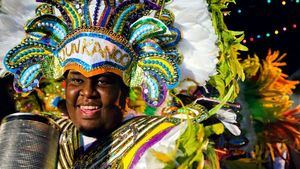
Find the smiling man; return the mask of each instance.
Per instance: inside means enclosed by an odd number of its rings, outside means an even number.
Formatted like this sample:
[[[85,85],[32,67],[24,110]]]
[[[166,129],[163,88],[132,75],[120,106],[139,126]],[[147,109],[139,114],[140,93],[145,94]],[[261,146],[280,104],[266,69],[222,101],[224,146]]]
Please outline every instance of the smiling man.
[[[175,18],[171,11],[164,7],[170,0],[128,0],[124,1],[106,0],[59,1],[55,0],[37,0],[43,3],[36,8],[36,18],[29,20],[25,27],[26,37],[19,45],[9,51],[3,61],[6,69],[15,75],[16,80],[15,89],[20,92],[29,92],[39,85],[40,78],[65,78],[66,84],[65,92],[66,96],[66,106],[69,118],[60,118],[56,120],[62,131],[59,151],[58,168],[150,168],[179,167],[181,161],[186,168],[199,165],[192,162],[183,162],[182,159],[195,160],[200,165],[204,164],[204,156],[202,151],[208,150],[215,155],[204,133],[202,124],[194,123],[196,128],[184,135],[184,132],[188,125],[180,119],[168,118],[174,114],[185,112],[179,116],[184,117],[190,114],[202,115],[207,119],[206,109],[185,109],[185,107],[179,112],[176,107],[166,108],[166,117],[158,116],[139,116],[127,117],[129,110],[127,103],[130,89],[139,93],[136,98],[133,93],[131,99],[137,101],[137,97],[142,98],[143,106],[151,109],[160,108],[165,102],[168,95],[168,91],[176,88],[182,79],[180,66],[183,62],[183,57],[176,47],[181,39],[181,31],[173,26]],[[197,23],[194,31],[185,30],[190,35],[194,45],[185,40],[188,60],[185,64],[186,78],[193,77],[205,84],[203,78],[215,73],[216,55],[218,51],[215,41],[217,37],[214,33],[210,36],[194,34],[202,23]],[[190,2],[177,1],[177,5],[174,9],[182,10],[178,16],[195,6],[196,17],[191,15],[191,19],[199,20],[198,13],[206,12],[203,16],[210,16],[205,1],[197,1],[197,5]],[[203,42],[205,50],[195,40],[200,37],[206,37],[213,38]],[[190,138],[193,142],[192,147],[186,147],[185,140],[189,142]],[[206,17],[209,25],[213,30],[210,17]],[[207,50],[207,41],[211,42],[211,49]],[[188,26],[191,20],[187,18]],[[203,130],[198,134],[198,128]],[[202,31],[206,34],[206,27]],[[198,153],[197,146],[201,146]],[[188,129],[193,129],[192,124]],[[199,158],[193,157],[199,154]],[[182,144],[179,148],[180,140]]]
[[[118,2],[113,0],[99,1],[93,5],[88,1],[53,1],[49,0],[37,7],[36,17],[28,22],[25,27],[27,37],[22,43],[8,52],[4,59],[5,68],[14,74],[18,81],[15,85],[15,89],[22,92],[29,92],[34,88],[39,86],[39,80],[44,77],[60,78],[64,76],[66,83],[65,93],[66,97],[66,106],[69,118],[61,118],[56,120],[60,126],[62,133],[61,137],[58,164],[58,168],[105,168],[116,167],[131,168],[145,165],[149,158],[158,166],[164,166],[147,150],[161,141],[170,144],[169,148],[156,148],[160,150],[167,152],[175,148],[175,141],[180,135],[180,131],[185,127],[179,126],[180,120],[154,116],[142,116],[130,118],[127,116],[129,111],[127,103],[130,89],[139,89],[144,103],[152,107],[160,107],[166,99],[168,90],[173,89],[178,85],[181,75],[179,64],[182,58],[176,47],[180,39],[180,31],[170,25],[175,18],[166,10],[163,18],[147,16],[147,11],[152,10],[156,12],[163,8],[163,4],[157,4],[151,1],[130,1]],[[94,8],[94,17],[90,17],[90,8]],[[61,13],[55,13],[54,6],[59,9]],[[98,7],[105,6],[104,10]]]
[[[67,73],[66,80],[66,104],[69,115],[75,126],[84,134],[91,137],[95,137],[104,136],[110,133],[122,124],[123,116],[122,109],[125,110],[125,100],[128,95],[128,87],[124,84],[122,80],[119,76],[112,73],[106,73],[93,76],[89,78],[86,77],[77,71],[71,70]]]
[[[177,139],[180,132],[179,128],[183,129],[183,126],[176,126],[181,121],[175,119],[171,120],[167,118],[152,116],[141,116],[129,118],[125,117],[127,113],[126,99],[128,98],[128,86],[125,85],[121,77],[113,73],[109,72],[103,73],[88,77],[81,74],[78,70],[69,70],[65,73],[66,87],[66,105],[71,122],[67,119],[60,119],[56,122],[61,125],[63,132],[59,157],[59,168],[68,168],[72,167],[85,168],[108,168],[112,167],[125,166],[125,168],[136,167],[140,165],[138,162],[144,154],[143,161],[150,156],[145,154],[146,150],[157,142],[171,142],[175,147],[175,139],[170,139],[163,140],[163,137],[174,137],[173,134]],[[157,166],[164,166],[160,163],[153,157],[152,157]],[[72,128],[73,125],[77,127]],[[90,162],[92,159],[93,163]]]

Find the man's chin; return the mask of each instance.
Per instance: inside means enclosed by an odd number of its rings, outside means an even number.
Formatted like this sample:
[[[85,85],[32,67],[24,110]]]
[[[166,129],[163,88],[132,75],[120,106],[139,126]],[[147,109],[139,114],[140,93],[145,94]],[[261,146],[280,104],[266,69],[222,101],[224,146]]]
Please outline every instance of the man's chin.
[[[105,132],[101,126],[101,128],[95,127],[96,128],[90,127],[85,127],[81,126],[80,125],[79,130],[83,135],[90,137],[92,137],[96,138],[103,137],[107,136],[110,132],[106,131]]]

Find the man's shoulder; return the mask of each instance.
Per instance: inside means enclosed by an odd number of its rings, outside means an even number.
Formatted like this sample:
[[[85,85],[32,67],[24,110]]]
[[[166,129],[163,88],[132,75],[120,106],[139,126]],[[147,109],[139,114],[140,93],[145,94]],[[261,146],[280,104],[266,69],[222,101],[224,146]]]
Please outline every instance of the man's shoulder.
[[[140,125],[138,124],[149,125],[155,123],[171,123],[175,125],[180,123],[181,121],[180,119],[176,118],[160,116],[151,116],[143,115],[141,116],[136,116],[125,121],[121,127],[121,128],[132,124]]]
[[[53,119],[60,128],[61,132],[62,133],[68,131],[74,130],[75,132],[76,128],[73,123],[70,119],[65,117],[60,117],[62,118],[57,118]]]
[[[58,164],[58,168],[64,169],[67,168],[72,168],[75,158],[77,157],[80,150],[80,144],[81,146],[80,139],[80,135],[78,130],[69,118],[56,118],[54,120],[60,128],[61,133],[59,145],[60,145],[59,154]]]
[[[138,156],[142,156],[143,152],[161,140],[176,126],[180,123],[180,120],[165,117],[157,116],[137,116],[123,122],[124,123],[108,137],[103,138],[99,139],[92,145],[89,148],[84,154],[77,162],[75,165],[80,168],[104,168],[108,166],[112,167],[115,166],[123,165],[124,161],[128,161],[137,160]],[[127,166],[131,165],[126,163],[125,165]]]

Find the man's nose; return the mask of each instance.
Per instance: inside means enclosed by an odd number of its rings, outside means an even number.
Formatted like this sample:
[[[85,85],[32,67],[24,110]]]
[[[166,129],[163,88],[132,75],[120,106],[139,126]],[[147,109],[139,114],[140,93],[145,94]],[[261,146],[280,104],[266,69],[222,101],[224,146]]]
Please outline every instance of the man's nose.
[[[97,88],[96,84],[94,84],[91,80],[87,80],[84,84],[81,91],[81,95],[87,97],[85,98],[90,98],[97,97],[98,95],[97,89],[95,88]]]

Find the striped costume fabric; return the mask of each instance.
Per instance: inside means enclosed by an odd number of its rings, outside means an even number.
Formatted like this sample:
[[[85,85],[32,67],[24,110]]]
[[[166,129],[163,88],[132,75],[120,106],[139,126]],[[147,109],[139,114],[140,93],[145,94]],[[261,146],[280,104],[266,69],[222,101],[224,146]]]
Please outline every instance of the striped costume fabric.
[[[60,146],[59,151],[59,156],[57,168],[60,169],[69,169],[73,167],[74,161],[75,159],[78,155],[79,154],[83,152],[83,149],[80,148],[80,136],[79,132],[73,124],[69,119],[62,118],[55,121],[60,126],[61,130],[61,136],[59,146]]]
[[[155,116],[139,116],[127,121],[110,135],[111,136],[99,139],[95,142],[83,153],[83,147],[80,146],[80,134],[70,120],[62,119],[56,120],[62,129],[62,137],[61,137],[59,154],[58,167],[63,169],[68,168],[79,168],[77,169],[86,168],[133,168],[146,150],[159,141],[175,126],[180,122],[179,120]]]

